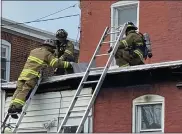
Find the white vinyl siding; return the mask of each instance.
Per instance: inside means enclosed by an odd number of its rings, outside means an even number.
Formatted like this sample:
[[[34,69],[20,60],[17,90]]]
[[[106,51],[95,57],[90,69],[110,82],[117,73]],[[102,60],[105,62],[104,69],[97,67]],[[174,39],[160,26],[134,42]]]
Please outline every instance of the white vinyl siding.
[[[35,95],[27,111],[27,114],[25,115],[19,128],[21,131],[26,132],[30,131],[31,128],[33,132],[44,131],[51,132],[55,132],[57,131],[57,127],[58,121],[59,119],[59,123],[63,118],[70,104],[74,94],[76,90],[69,90],[71,91],[52,92],[44,93]],[[70,115],[73,117],[68,120],[68,125],[74,126],[74,125],[78,126],[79,122],[80,121],[85,109],[89,102],[90,98],[91,97],[82,97],[84,98],[79,98],[76,104],[76,107],[72,110],[76,111],[74,110],[78,111]],[[89,120],[85,121],[84,132],[88,132],[91,124],[88,122],[92,121],[92,111],[91,109],[89,116]],[[81,94],[91,95],[92,91],[93,90],[89,88],[82,90]],[[11,98],[12,97],[8,97],[6,100],[5,111],[7,111]],[[11,123],[15,123],[17,120],[10,119]],[[43,126],[48,126],[46,127]]]

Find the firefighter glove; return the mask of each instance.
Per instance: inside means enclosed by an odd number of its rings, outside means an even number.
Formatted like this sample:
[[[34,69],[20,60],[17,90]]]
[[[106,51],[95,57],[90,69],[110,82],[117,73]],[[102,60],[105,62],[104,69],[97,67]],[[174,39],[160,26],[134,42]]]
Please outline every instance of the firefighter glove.
[[[113,49],[111,46],[110,49],[109,48],[108,53],[110,53]]]
[[[153,54],[152,53],[148,53],[148,57],[151,58],[152,58]]]

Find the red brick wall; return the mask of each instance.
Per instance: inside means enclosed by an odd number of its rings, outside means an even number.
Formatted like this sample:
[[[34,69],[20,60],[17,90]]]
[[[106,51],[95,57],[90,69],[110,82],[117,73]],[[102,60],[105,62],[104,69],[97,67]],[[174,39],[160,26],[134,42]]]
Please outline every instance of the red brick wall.
[[[29,39],[18,36],[8,33],[2,31],[1,34],[1,38],[7,41],[11,44],[11,54],[10,75],[10,81],[16,81],[20,73],[23,68],[25,62],[28,56],[30,51],[35,48],[38,47],[40,47],[41,43],[39,42],[34,41]],[[52,72],[49,71],[51,75]]]
[[[153,47],[153,52],[154,56],[150,61],[146,61],[146,63],[158,62],[174,60],[180,60],[182,57],[182,14],[182,2],[178,1],[158,1],[154,2],[148,1],[140,1],[139,25],[141,32],[148,32],[151,36],[152,43]],[[110,6],[114,1],[86,1],[82,0],[81,3],[81,35],[80,40],[81,38],[80,51],[80,62],[89,62],[92,55],[95,49],[106,26],[110,26]],[[105,60],[100,58],[98,61],[98,65],[103,65]]]
[[[101,89],[99,95],[96,100],[94,110],[94,132],[100,133],[109,132],[113,132],[128,133],[132,132],[132,103],[133,99],[146,94],[154,94],[159,95],[165,97],[165,129],[164,131],[168,133],[173,132],[182,132],[181,124],[182,124],[182,91],[180,91],[175,87],[176,83],[172,83],[168,82],[169,83],[158,84],[153,86],[153,88],[138,87],[134,87],[109,89]]]
[[[85,0],[81,1],[81,24],[80,49],[80,62],[89,62],[92,56],[101,37],[103,33],[106,26],[110,26],[110,8],[111,4],[115,1],[98,1],[83,1]],[[103,65],[104,62],[105,64],[105,58],[103,57],[104,58],[99,58],[99,65]],[[108,45],[104,48],[103,52],[107,50],[108,46]]]
[[[150,62],[157,62],[175,60],[181,60],[182,58],[182,7],[182,2],[180,1],[158,1],[154,2],[146,1],[141,1],[140,4],[140,24],[139,22],[141,32],[146,32],[150,33],[152,41],[154,57],[152,58]]]

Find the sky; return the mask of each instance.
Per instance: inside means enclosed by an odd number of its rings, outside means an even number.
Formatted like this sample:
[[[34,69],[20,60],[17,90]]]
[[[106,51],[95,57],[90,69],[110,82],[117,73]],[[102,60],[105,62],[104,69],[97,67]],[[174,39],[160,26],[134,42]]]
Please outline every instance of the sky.
[[[78,4],[75,6],[65,10],[58,13],[54,15],[52,15],[43,19],[58,18],[56,17],[66,16],[70,15],[81,14],[81,11],[78,5],[80,3],[79,2],[75,0],[73,1],[2,1],[2,17],[5,18],[15,21],[20,22],[32,21],[40,18],[58,11],[69,7],[75,5],[73,4]],[[25,25],[27,25],[51,32],[56,33],[57,30],[62,28],[66,30],[68,33],[68,37],[75,40],[77,39],[77,35],[79,39],[78,28],[78,27],[80,23],[80,17],[78,16],[72,16],[74,17],[65,18],[61,18],[61,19],[39,22],[29,23]]]

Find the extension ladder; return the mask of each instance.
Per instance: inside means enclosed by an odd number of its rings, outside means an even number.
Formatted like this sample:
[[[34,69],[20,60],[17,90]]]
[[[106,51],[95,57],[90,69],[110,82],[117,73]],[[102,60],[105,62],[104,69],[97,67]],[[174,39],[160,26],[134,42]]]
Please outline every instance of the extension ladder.
[[[27,110],[32,98],[36,92],[40,83],[42,79],[42,70],[40,73],[41,75],[37,83],[31,93],[24,106],[22,111],[14,128],[12,131],[12,133],[16,133],[16,131],[17,131],[20,124],[23,118],[26,113],[26,109]],[[2,124],[1,127],[2,130],[1,133],[4,133],[4,131],[6,127],[6,123],[10,115],[14,115],[13,114],[17,115],[19,113],[9,113],[7,112],[4,119]]]
[[[80,95],[84,85],[87,84],[96,83],[96,86],[94,91],[89,102],[87,107],[81,120],[78,127],[77,128],[76,133],[80,133],[85,122],[88,116],[89,112],[92,107],[92,106],[94,103],[98,93],[101,87],[106,75],[112,61],[115,55],[119,45],[119,41],[122,39],[127,27],[127,24],[125,23],[123,28],[119,28],[119,30],[114,32],[111,32],[108,27],[106,27],[102,36],[95,51],[87,68],[81,81],[73,98],[64,118],[61,123],[61,124],[58,129],[57,133],[64,133],[64,128],[68,126],[68,124],[66,124],[71,113],[74,112],[73,109],[78,98],[83,97],[84,97],[84,95]],[[96,57],[100,56],[104,56],[105,55],[109,55],[109,57],[105,67],[103,67],[91,68],[92,64]],[[102,74],[101,72],[100,77],[98,80],[91,81],[87,81],[87,79],[89,75],[90,72],[94,70],[97,70],[100,69],[102,70]],[[106,54],[98,54],[100,49],[103,44],[107,44],[110,43],[114,43],[114,46],[113,44],[110,54],[109,52]],[[104,42],[104,41],[108,35],[114,34],[118,33],[120,33],[119,34],[118,38],[114,41]]]

